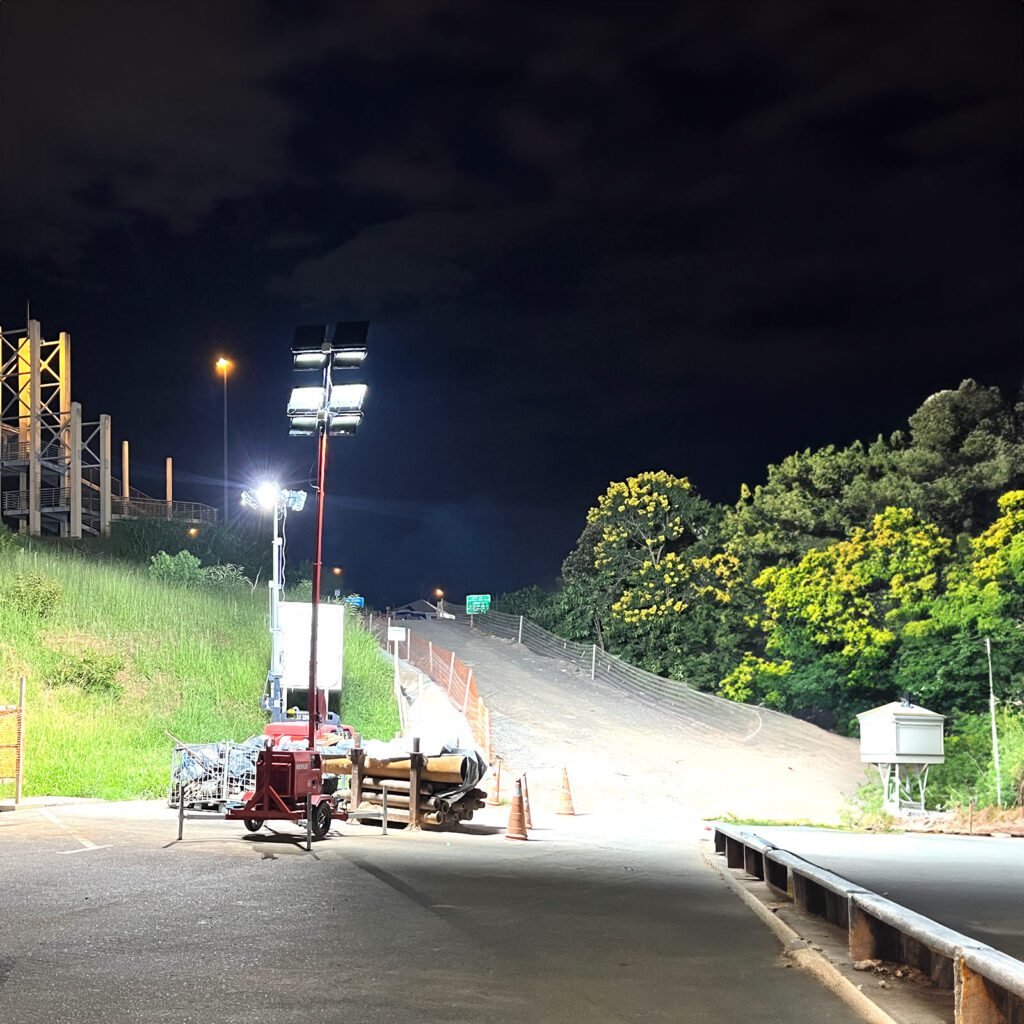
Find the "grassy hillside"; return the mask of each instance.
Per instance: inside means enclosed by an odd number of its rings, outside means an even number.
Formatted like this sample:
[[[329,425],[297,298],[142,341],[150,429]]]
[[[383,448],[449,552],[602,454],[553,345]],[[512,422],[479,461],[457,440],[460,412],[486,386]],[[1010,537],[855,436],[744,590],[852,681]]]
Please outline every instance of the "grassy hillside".
[[[240,739],[261,731],[266,717],[259,709],[269,654],[265,591],[184,589],[150,579],[144,570],[130,566],[10,546],[0,549],[0,704],[16,701],[18,676],[28,677],[24,793],[119,798],[162,796],[166,792],[172,745],[164,730],[192,742]],[[398,727],[387,663],[377,656],[373,638],[354,627],[348,631],[344,717],[369,737],[390,737]]]

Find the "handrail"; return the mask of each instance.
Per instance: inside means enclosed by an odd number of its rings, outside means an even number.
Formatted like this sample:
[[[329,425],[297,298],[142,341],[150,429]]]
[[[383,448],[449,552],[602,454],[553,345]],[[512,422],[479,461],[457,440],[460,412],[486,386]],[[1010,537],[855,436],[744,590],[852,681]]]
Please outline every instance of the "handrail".
[[[749,874],[768,882],[776,892],[790,894],[800,909],[846,927],[849,952],[853,960],[892,959],[885,954],[894,950],[908,960],[918,955],[921,967],[938,986],[954,990],[954,1024],[973,1024],[976,1020],[1024,1020],[1024,963],[980,941],[967,936],[821,868],[740,827],[714,823],[715,850],[726,855],[729,868],[743,868]],[[782,866],[786,873],[779,877],[771,868]],[[831,900],[815,895],[823,891],[830,894]]]
[[[125,498],[114,495],[111,499],[111,515],[118,518],[162,518],[193,523],[215,523],[219,514],[214,507],[195,502],[167,501],[150,498]],[[13,515],[29,513],[30,490],[6,490],[0,493],[0,512]],[[40,493],[40,511],[67,510],[70,506],[70,488],[41,488]],[[82,509],[91,513],[99,512],[100,494],[91,484],[82,491]]]

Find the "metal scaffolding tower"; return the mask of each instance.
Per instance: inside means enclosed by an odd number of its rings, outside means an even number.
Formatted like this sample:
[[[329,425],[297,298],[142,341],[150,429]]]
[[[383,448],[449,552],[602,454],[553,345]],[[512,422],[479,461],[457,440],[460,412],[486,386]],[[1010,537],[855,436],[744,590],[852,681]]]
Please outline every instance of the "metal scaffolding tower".
[[[124,494],[114,497],[111,470],[111,424],[109,415],[101,415],[96,422],[83,422],[81,405],[71,400],[70,334],[62,331],[54,342],[43,340],[39,321],[30,319],[25,329],[0,330],[0,520],[15,524],[18,531],[32,536],[51,535],[79,539],[85,534],[109,536],[112,519],[158,517],[194,523],[216,521],[216,511],[207,505],[171,501],[169,469],[167,499],[153,499],[128,486],[125,472]]]

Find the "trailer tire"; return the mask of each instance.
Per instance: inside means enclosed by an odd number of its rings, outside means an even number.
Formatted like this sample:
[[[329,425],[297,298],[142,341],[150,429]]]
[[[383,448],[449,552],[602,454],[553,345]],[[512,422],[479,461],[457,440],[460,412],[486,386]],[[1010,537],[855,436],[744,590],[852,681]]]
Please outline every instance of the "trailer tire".
[[[245,828],[250,832],[255,833],[264,825],[264,819],[254,818],[245,818],[244,821]]]
[[[311,832],[314,839],[321,840],[326,836],[330,828],[332,817],[332,811],[330,802],[325,800],[318,803],[313,807],[312,811]]]

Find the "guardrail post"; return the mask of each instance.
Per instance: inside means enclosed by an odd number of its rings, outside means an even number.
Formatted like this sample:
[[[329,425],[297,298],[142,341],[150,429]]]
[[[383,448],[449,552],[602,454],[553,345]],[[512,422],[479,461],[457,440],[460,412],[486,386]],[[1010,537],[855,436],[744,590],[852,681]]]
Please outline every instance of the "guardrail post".
[[[864,911],[857,904],[855,900],[851,900],[849,908],[849,929],[848,936],[850,957],[854,960],[883,959],[891,959],[891,936],[885,924]],[[795,876],[795,883],[799,876]]]
[[[757,878],[763,881],[765,877],[764,860],[761,852],[749,846],[744,846],[744,868],[747,874]]]
[[[772,860],[770,857],[766,856],[765,860],[766,882],[775,889],[784,894],[790,895],[789,874],[787,867]]]
[[[744,847],[742,843],[730,836],[726,836],[726,863],[729,868],[744,868]]]

